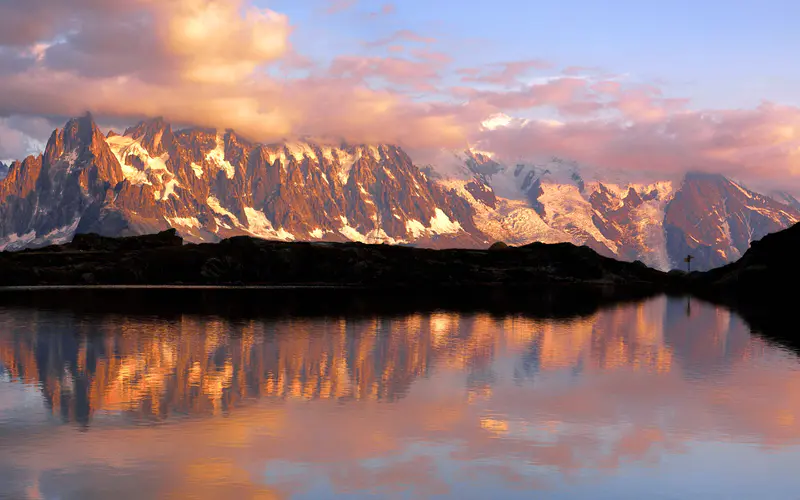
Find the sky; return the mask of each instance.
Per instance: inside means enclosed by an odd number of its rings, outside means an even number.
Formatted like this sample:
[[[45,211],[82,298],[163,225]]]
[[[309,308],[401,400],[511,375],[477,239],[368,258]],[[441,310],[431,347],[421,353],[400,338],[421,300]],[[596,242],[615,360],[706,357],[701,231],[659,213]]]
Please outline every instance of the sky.
[[[499,0],[488,2],[397,0],[3,0],[0,4],[0,158],[19,158],[39,151],[54,127],[90,110],[101,123],[122,127],[147,117],[162,116],[175,124],[231,128],[255,141],[276,141],[304,137],[316,140],[399,144],[419,162],[436,157],[435,151],[471,148],[511,161],[555,155],[600,167],[668,175],[693,170],[720,172],[738,179],[800,189],[800,67],[792,64],[800,36],[791,23],[800,16],[800,3],[792,1],[684,1],[660,2],[568,0],[561,1]]]
[[[454,0],[425,1],[407,0],[395,4],[395,13],[368,25],[358,13],[378,12],[385,2],[362,0],[330,20],[304,2],[285,1],[257,3],[263,6],[272,6],[304,22],[298,29],[295,43],[305,51],[321,57],[335,57],[335,48],[357,46],[359,39],[380,37],[382,32],[411,26],[420,33],[441,38],[438,44],[464,65],[539,58],[566,65],[600,67],[644,81],[657,82],[681,95],[690,94],[700,107],[756,106],[764,98],[791,104],[800,104],[796,90],[800,83],[800,67],[791,64],[800,39],[792,20],[800,14],[800,3],[789,1],[694,1],[650,2],[614,0],[599,2],[588,0],[541,1],[503,0],[464,3]],[[325,36],[341,41],[334,45],[313,37],[322,24]],[[316,2],[317,7],[332,2]]]

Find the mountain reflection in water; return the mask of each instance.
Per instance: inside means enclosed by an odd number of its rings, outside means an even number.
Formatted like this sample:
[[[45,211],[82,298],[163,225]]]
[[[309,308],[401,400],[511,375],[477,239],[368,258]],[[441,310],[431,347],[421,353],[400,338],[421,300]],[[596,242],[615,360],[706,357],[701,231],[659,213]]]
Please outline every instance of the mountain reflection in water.
[[[698,302],[663,297],[619,305],[571,319],[538,318],[527,315],[435,311],[403,314],[301,317],[233,317],[191,314],[154,315],[103,314],[23,307],[0,309],[0,484],[9,498],[320,498],[376,495],[414,498],[441,495],[457,498],[524,498],[535,492],[549,498],[646,498],[655,490],[667,498],[754,498],[795,498],[800,485],[795,469],[800,465],[800,372],[795,354],[752,335],[742,320],[725,309]]]

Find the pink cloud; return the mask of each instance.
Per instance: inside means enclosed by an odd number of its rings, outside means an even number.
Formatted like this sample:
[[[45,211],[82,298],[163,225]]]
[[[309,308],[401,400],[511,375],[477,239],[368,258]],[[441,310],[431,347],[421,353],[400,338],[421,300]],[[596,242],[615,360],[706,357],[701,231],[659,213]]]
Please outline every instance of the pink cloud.
[[[601,69],[596,67],[576,66],[568,66],[562,70],[562,74],[569,76],[576,76],[586,74],[596,74],[601,72]]]
[[[445,65],[450,63],[454,59],[449,55],[442,52],[431,51],[422,49],[415,49],[411,51],[412,56],[416,58],[429,63]]]
[[[522,110],[542,106],[567,106],[583,96],[587,88],[587,83],[584,79],[563,77],[540,84],[529,85],[519,90],[507,91],[477,91],[467,92],[472,100],[480,100],[500,110]]]
[[[368,77],[378,77],[395,84],[406,85],[412,85],[438,79],[439,75],[435,66],[427,62],[420,62],[391,57],[384,58],[378,57],[338,57],[331,63],[330,74],[335,77],[353,78],[360,81]]]
[[[663,119],[672,113],[679,110],[688,104],[688,100],[684,99],[664,99],[659,97],[660,91],[656,89],[643,88],[627,91],[619,95],[618,100],[611,104],[628,118],[640,121],[650,121]]]
[[[364,42],[363,45],[368,48],[375,47],[381,47],[394,44],[407,42],[406,43],[430,44],[435,43],[437,39],[421,35],[411,30],[404,29],[395,32],[388,37],[369,42]]]
[[[558,105],[558,110],[562,115],[571,116],[580,116],[580,117],[593,115],[602,110],[606,107],[603,103],[591,100],[578,100]]]
[[[390,15],[394,13],[396,9],[395,5],[391,3],[387,3],[383,5],[378,11],[372,12],[368,15],[373,18]]]
[[[279,65],[283,68],[289,70],[309,70],[316,67],[318,65],[309,58],[299,53],[293,48],[290,47],[287,51],[283,58],[279,61]]]
[[[467,82],[488,83],[508,85],[514,83],[522,76],[532,70],[549,68],[553,65],[546,61],[535,59],[534,60],[518,61],[489,65],[489,68],[462,68],[460,71],[463,76],[462,81]]]
[[[622,89],[622,85],[620,82],[608,80],[603,80],[596,83],[591,86],[592,90],[598,93],[603,94],[608,94],[615,95],[619,93]]]
[[[327,14],[336,14],[350,9],[357,4],[357,0],[330,0],[326,9]]]

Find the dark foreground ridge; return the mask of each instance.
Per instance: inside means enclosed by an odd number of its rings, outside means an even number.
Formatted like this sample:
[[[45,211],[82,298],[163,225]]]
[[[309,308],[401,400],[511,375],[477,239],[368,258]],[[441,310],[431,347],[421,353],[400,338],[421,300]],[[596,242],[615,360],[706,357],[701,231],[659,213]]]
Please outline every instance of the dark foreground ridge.
[[[589,248],[568,244],[533,244],[522,247],[481,250],[437,250],[400,246],[347,243],[288,243],[245,237],[235,237],[211,244],[185,244],[173,229],[158,234],[123,238],[107,238],[92,234],[77,235],[71,243],[32,250],[0,254],[0,286],[108,285],[192,285],[335,286],[381,288],[441,289],[445,288],[504,287],[532,289],[574,285],[623,287],[653,292],[663,291],[675,277],[649,268],[641,263],[628,263],[601,256]]]

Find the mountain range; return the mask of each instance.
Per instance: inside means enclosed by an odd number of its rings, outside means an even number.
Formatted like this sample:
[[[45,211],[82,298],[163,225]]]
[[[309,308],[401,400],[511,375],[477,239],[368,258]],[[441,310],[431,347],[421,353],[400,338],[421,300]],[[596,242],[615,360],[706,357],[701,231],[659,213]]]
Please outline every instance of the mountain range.
[[[212,242],[240,234],[286,241],[350,241],[435,247],[483,248],[498,240],[513,244],[569,242],[588,246],[603,255],[627,261],[639,260],[661,270],[683,267],[685,255],[693,255],[692,269],[705,270],[740,258],[752,241],[800,221],[800,202],[787,193],[763,195],[721,175],[689,173],[681,179],[636,183],[562,159],[508,164],[494,159],[492,155],[471,150],[447,153],[447,165],[417,165],[402,148],[391,145],[362,145],[295,142],[264,144],[250,141],[231,130],[222,131],[194,128],[176,130],[162,119],[147,120],[120,133],[103,133],[88,114],[53,132],[43,153],[0,168],[0,251],[68,242],[75,234],[94,233],[113,237],[152,233],[173,227],[189,242]]]

